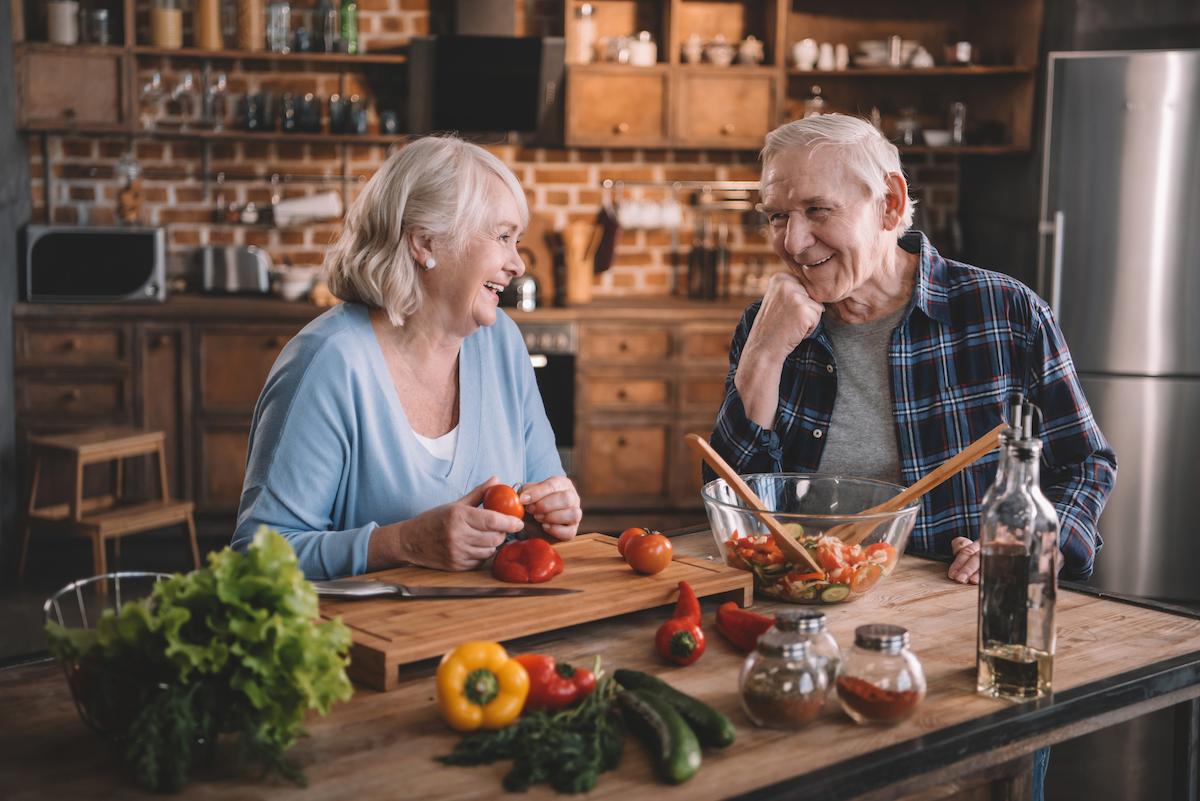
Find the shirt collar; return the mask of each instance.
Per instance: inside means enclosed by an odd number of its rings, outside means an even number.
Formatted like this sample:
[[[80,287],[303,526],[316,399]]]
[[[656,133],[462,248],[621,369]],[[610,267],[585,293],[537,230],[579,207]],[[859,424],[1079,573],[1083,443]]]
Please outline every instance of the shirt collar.
[[[921,231],[911,230],[900,238],[899,246],[908,252],[919,254],[919,268],[911,308],[918,308],[929,317],[947,324],[951,322],[947,290],[947,266],[945,261]]]

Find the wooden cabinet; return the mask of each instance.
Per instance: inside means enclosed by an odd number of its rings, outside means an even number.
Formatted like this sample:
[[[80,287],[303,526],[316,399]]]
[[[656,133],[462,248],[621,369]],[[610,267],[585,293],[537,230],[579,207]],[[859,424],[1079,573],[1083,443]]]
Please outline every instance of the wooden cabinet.
[[[678,101],[674,106],[676,141],[682,145],[723,149],[761,149],[765,135],[777,125],[776,105],[777,81],[773,71],[720,68],[703,69],[688,68],[680,72],[677,84]]]
[[[198,348],[198,366],[201,407],[207,412],[251,413],[271,368],[284,345],[297,332],[294,327],[240,326],[236,328],[207,328],[200,333]]]
[[[634,70],[600,65],[596,66],[574,66],[569,68],[567,82],[566,126],[572,146],[614,146],[619,147],[652,146],[660,144],[667,137],[668,73],[665,69]]]
[[[27,128],[67,128],[78,127],[119,129],[127,123],[127,61],[119,49],[84,50],[68,47],[43,46],[39,49],[25,49],[16,61],[18,106],[21,126]]]

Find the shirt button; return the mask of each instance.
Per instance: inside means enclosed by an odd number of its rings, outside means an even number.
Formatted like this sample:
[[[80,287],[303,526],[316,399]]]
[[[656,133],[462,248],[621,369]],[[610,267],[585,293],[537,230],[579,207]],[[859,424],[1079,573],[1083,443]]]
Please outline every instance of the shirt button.
[[[835,370],[834,366],[831,364],[827,364],[826,369],[828,373],[833,373]]]
[[[820,429],[815,429],[813,432],[813,437],[819,439],[823,436],[823,431]]]

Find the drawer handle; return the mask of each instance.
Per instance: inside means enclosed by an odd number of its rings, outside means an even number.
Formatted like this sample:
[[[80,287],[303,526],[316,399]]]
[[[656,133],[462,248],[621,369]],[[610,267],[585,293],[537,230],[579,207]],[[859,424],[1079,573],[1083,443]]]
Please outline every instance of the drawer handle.
[[[159,349],[166,348],[170,343],[170,338],[165,334],[157,334],[152,341],[152,348]]]
[[[733,134],[735,130],[735,127],[733,123],[727,122],[721,126],[720,133],[727,136]]]
[[[617,447],[624,448],[627,444],[627,439],[623,436],[618,436],[617,441]]]
[[[275,336],[269,338],[266,343],[266,346],[271,349],[280,349],[284,344],[283,337]]]
[[[613,129],[615,134],[620,135],[628,133],[630,129],[630,126],[628,122],[621,122],[616,124]]]
[[[74,403],[80,401],[81,394],[78,389],[71,389],[63,393],[62,400],[65,403]]]
[[[65,340],[61,348],[65,351],[69,352],[78,351],[81,346],[81,341],[75,337]]]
[[[620,400],[625,401],[628,397],[628,392],[623,388],[619,388],[615,396]]]
[[[622,353],[629,352],[629,344],[623,340],[618,342],[618,350]]]

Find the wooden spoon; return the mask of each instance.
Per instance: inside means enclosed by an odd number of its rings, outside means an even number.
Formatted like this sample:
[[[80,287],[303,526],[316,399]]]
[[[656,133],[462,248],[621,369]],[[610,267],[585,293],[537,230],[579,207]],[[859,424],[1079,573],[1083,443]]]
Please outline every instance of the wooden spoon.
[[[1002,423],[892,498],[858,514],[864,516],[891,512],[901,509],[955,475],[994,449],[998,444],[1000,434],[1008,425]],[[857,545],[873,531],[877,521],[865,521],[861,523],[849,523],[831,528],[825,533],[839,538],[848,545]]]
[[[740,498],[754,510],[757,517],[772,533],[779,548],[793,563],[807,562],[815,572],[825,572],[816,562],[810,553],[785,530],[766,509],[760,498],[712,447],[701,436],[690,432],[684,437],[687,443],[734,491]]]

